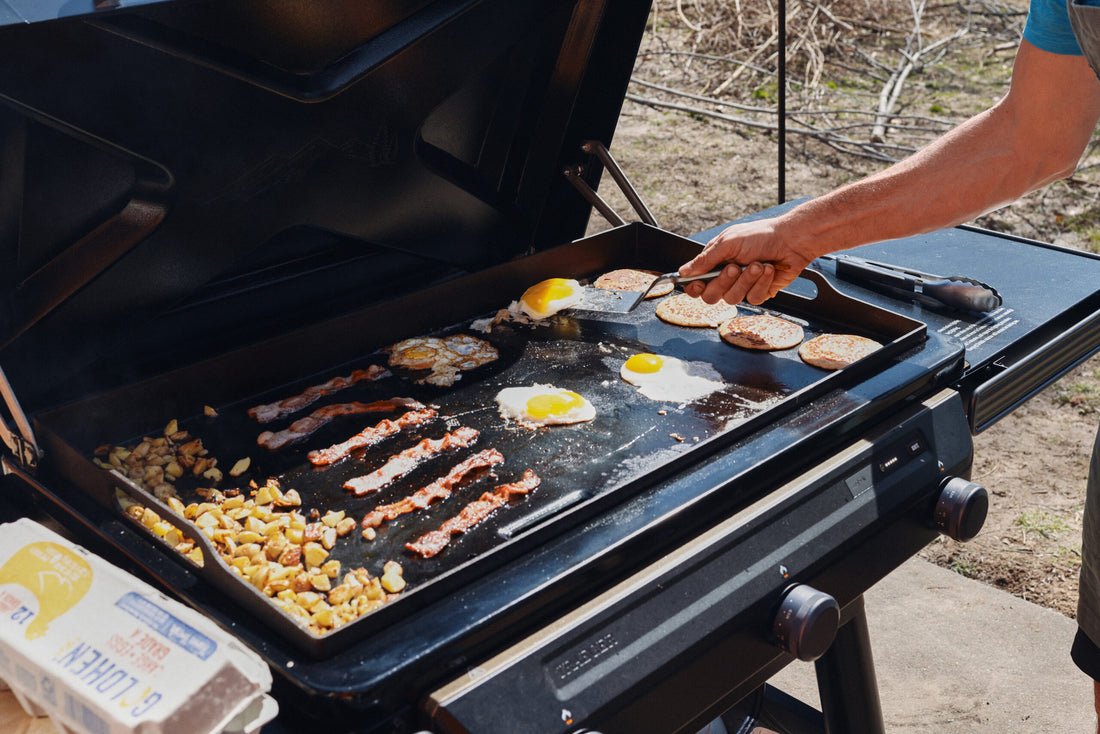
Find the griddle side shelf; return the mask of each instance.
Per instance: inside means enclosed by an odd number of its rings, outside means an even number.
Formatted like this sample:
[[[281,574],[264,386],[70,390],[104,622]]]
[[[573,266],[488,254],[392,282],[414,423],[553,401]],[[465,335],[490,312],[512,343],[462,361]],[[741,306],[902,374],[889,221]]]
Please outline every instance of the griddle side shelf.
[[[973,433],[980,433],[1007,415],[1036,394],[1056,381],[1072,369],[1100,351],[1100,311],[1095,311],[1009,365],[1004,364],[1004,356],[989,366],[989,371],[998,370],[994,377],[984,380],[968,391],[966,386],[970,381],[964,378],[959,386],[964,394],[968,392],[967,411]]]

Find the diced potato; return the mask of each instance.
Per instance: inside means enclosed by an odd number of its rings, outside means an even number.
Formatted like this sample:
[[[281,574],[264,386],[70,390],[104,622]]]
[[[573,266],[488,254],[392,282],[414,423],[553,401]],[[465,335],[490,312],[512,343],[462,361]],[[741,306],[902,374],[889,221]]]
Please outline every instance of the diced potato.
[[[174,547],[181,543],[185,537],[181,531],[173,525],[166,532],[164,536],[165,542]]]
[[[297,545],[288,545],[278,557],[278,562],[286,566],[296,566],[301,563],[302,553],[302,547]]]
[[[384,589],[391,593],[397,593],[405,589],[406,583],[402,576],[395,574],[384,574],[381,579],[381,584]]]
[[[344,520],[346,514],[344,510],[336,511],[329,510],[321,517],[321,521],[325,526],[335,528],[340,522]]]
[[[221,505],[222,510],[226,511],[244,507],[245,499],[239,495],[237,496],[227,498]]]
[[[248,530],[243,530],[237,534],[237,540],[242,543],[257,544],[261,543],[265,540],[265,536],[254,531]]]
[[[326,560],[329,554],[319,543],[309,542],[303,545],[302,559],[306,568],[310,569],[318,567]]]
[[[281,507],[296,507],[301,505],[301,499],[299,493],[294,489],[290,489],[280,497],[275,499],[274,504]]]
[[[352,598],[353,594],[352,588],[344,583],[332,588],[328,595],[329,604],[340,605],[344,604]]]
[[[245,458],[238,460],[229,471],[230,476],[237,477],[247,471],[250,466],[251,461],[250,457],[245,457]]]
[[[312,621],[320,627],[323,628],[332,628],[334,623],[333,615],[331,609],[323,609],[313,613],[312,617]]]

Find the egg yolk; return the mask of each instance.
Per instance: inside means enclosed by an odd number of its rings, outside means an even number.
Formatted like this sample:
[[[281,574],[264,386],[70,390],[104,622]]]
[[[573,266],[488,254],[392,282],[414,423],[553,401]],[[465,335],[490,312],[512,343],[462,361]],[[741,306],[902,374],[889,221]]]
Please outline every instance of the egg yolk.
[[[657,355],[649,353],[641,353],[632,356],[626,361],[625,366],[629,370],[638,373],[654,373],[660,370],[664,362],[663,358]]]
[[[569,391],[562,391],[561,393],[543,394],[532,397],[527,401],[527,413],[534,418],[544,418],[551,415],[563,415],[576,408],[583,407],[584,399],[579,394]]]
[[[553,278],[543,281],[527,289],[520,299],[533,309],[541,313],[547,310],[551,302],[571,296],[574,292],[573,286],[565,278]]]

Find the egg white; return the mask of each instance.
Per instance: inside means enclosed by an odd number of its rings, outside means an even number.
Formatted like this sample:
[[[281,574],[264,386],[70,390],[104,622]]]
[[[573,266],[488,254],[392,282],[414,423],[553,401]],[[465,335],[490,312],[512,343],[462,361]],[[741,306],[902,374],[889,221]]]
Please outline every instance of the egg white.
[[[577,280],[561,278],[551,278],[533,285],[524,292],[519,301],[519,308],[530,317],[537,320],[545,319],[564,309],[577,305],[582,299],[583,292],[580,284]]]
[[[552,425],[563,425],[589,421],[595,418],[596,412],[594,407],[587,399],[575,392],[559,389],[551,385],[538,384],[530,386],[504,388],[497,394],[496,399],[501,416],[530,428]]]
[[[701,398],[723,387],[725,382],[713,366],[705,362],[687,362],[671,356],[642,353],[631,357],[620,367],[620,375],[623,380],[638,387],[641,394],[653,400],[675,402],[687,402]]]

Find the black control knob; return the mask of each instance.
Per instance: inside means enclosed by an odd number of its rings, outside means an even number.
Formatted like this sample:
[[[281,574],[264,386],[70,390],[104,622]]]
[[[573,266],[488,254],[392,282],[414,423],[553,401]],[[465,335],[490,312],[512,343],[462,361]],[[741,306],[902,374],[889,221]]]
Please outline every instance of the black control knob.
[[[790,586],[786,591],[774,619],[772,630],[773,639],[779,646],[800,660],[811,662],[822,656],[833,642],[839,626],[840,611],[838,603],[832,596],[803,584]]]
[[[941,484],[941,490],[933,512],[932,524],[943,534],[957,541],[968,541],[977,535],[984,523],[988,510],[988,493],[984,487],[959,477],[950,477]]]

